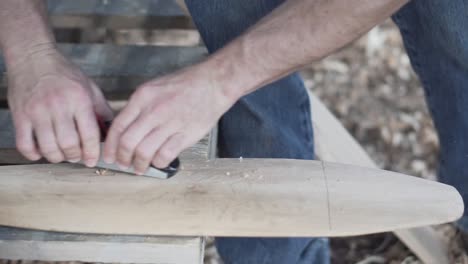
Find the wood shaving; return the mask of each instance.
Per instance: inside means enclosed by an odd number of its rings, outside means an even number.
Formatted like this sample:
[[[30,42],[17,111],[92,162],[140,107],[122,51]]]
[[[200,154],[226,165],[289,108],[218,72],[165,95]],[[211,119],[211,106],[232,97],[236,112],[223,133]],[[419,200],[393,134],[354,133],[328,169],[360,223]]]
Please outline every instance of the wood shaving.
[[[101,176],[106,176],[106,175],[108,171],[108,169],[98,169],[94,172],[98,175]]]

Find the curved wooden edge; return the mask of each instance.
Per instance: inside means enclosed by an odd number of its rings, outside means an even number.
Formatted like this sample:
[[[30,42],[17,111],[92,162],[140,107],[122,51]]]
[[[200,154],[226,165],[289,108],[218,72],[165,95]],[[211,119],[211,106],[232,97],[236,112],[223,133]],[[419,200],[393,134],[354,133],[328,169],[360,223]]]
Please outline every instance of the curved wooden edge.
[[[162,180],[113,172],[98,176],[93,170],[74,164],[6,166],[0,167],[0,224],[27,228],[66,232],[139,235],[218,236],[276,237],[343,236],[382,232],[396,229],[442,223],[458,218],[463,210],[463,203],[459,194],[453,187],[439,183],[388,171],[341,164],[315,161],[275,159],[218,159],[187,161],[179,174],[168,180]]]
[[[308,90],[311,101],[312,122],[313,122],[316,153],[322,160],[347,163],[371,167],[378,167],[363,149],[319,99]],[[448,246],[439,236],[432,227],[417,227],[419,228],[396,230],[394,231],[395,235],[413,251],[424,263],[433,264],[449,264],[448,253]]]

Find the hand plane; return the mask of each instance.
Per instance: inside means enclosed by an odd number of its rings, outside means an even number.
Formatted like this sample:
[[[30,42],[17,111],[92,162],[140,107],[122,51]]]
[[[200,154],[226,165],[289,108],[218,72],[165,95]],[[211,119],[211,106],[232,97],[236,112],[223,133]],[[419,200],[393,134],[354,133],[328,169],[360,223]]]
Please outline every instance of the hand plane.
[[[103,121],[98,118],[98,121],[101,134],[101,141],[100,145],[101,153],[98,161],[96,165],[97,168],[102,168],[120,172],[130,173],[135,175],[135,171],[134,171],[133,167],[126,169],[122,169],[116,164],[111,164],[104,162],[103,158],[102,151],[104,144],[105,139],[107,135],[107,132],[111,125],[111,121]],[[164,168],[158,168],[151,166],[147,169],[148,170],[141,175],[144,176],[162,179],[167,179],[174,175],[178,172],[180,166],[180,162],[178,158],[170,163],[168,167]]]

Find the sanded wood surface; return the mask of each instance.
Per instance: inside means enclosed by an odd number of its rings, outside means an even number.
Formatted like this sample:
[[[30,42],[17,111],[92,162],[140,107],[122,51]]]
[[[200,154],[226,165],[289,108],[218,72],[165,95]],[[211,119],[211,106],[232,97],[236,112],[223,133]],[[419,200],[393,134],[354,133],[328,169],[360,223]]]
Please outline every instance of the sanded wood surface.
[[[346,163],[368,167],[377,168],[376,164],[356,141],[318,98],[310,92],[312,120],[314,131],[315,150],[316,154],[321,160]],[[439,236],[432,227],[428,226],[406,229],[394,230],[395,235],[426,264],[449,264],[448,253],[448,245]],[[407,191],[413,191],[409,187]]]
[[[185,162],[183,171],[169,180],[164,180],[113,173],[106,176],[99,176],[92,170],[73,164],[6,166],[0,167],[0,225],[56,231],[114,234],[205,236],[338,236],[364,234],[453,221],[462,215],[463,205],[460,195],[450,186],[409,176],[385,171],[312,161],[269,159],[216,159],[218,160]]]

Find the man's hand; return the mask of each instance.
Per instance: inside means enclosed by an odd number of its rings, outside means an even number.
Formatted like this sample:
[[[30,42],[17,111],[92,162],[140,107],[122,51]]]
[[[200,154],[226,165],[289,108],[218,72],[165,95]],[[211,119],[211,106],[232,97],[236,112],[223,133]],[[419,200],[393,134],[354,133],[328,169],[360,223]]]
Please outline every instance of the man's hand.
[[[219,85],[206,70],[211,70],[204,67],[195,66],[170,75],[156,79],[142,85],[131,97],[128,104],[115,119],[109,131],[105,145],[104,152],[105,161],[109,163],[116,162],[122,167],[126,168],[133,165],[137,174],[143,174],[151,163],[158,168],[164,168],[174,159],[178,156],[181,151],[195,143],[209,132],[223,113],[228,110],[235,101],[224,94]]]
[[[181,72],[152,81],[140,87],[132,97],[128,105],[116,119],[109,132],[104,151],[105,159],[108,163],[116,161],[123,167],[128,167],[133,163],[138,174],[144,172],[151,162],[157,167],[165,167],[185,148],[196,142],[213,126],[218,119],[237,99],[314,61],[324,57],[355,39],[388,17],[405,4],[408,0],[387,0],[383,1],[361,0],[320,0],[314,1],[292,0],[286,1],[240,36],[212,55],[204,62]]]
[[[80,70],[68,61],[54,48],[38,47],[36,52],[29,53],[27,58],[20,59],[8,66],[8,96],[9,106],[12,111],[16,132],[16,142],[18,150],[29,159],[36,160],[44,157],[51,162],[55,163],[67,160],[71,162],[84,161],[87,166],[95,166],[99,156],[99,146],[100,138],[99,129],[96,119],[96,115],[108,120],[112,119],[112,113],[101,92],[92,81],[85,76]]]

